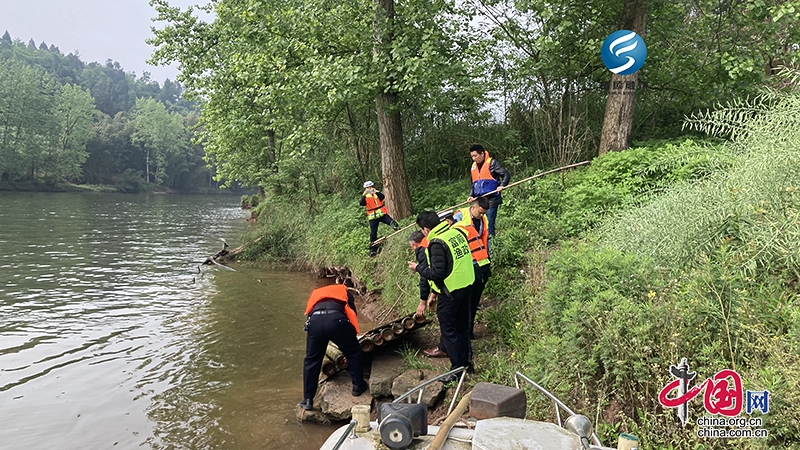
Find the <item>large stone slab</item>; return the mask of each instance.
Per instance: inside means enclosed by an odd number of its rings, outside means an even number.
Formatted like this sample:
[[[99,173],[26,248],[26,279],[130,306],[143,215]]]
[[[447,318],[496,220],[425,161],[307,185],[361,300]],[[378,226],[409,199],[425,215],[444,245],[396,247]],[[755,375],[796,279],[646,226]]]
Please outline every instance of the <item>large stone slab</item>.
[[[330,425],[331,423],[330,419],[321,411],[316,407],[311,410],[305,410],[296,405],[295,410],[297,419],[302,422],[312,423],[324,425]]]
[[[314,404],[319,406],[321,410],[331,421],[346,420],[351,419],[351,408],[356,405],[371,405],[372,400],[372,396],[369,391],[364,392],[360,397],[352,397],[352,382],[346,371],[335,376],[320,386]]]
[[[474,386],[470,400],[469,409],[470,416],[480,420],[503,416],[524,419],[525,417],[527,404],[526,397],[526,393],[522,390],[507,386],[483,382],[479,382]]]
[[[392,387],[394,379],[402,373],[403,358],[395,354],[376,354],[372,362],[372,367],[369,381],[370,391],[373,397],[392,396]]]
[[[394,379],[392,387],[392,395],[397,398],[424,381],[441,374],[441,372],[422,369],[414,369],[403,373]],[[433,408],[441,399],[445,390],[443,383],[437,381],[426,386],[423,391],[422,403],[427,404],[429,408]],[[411,395],[412,402],[416,402],[420,393],[417,392]]]

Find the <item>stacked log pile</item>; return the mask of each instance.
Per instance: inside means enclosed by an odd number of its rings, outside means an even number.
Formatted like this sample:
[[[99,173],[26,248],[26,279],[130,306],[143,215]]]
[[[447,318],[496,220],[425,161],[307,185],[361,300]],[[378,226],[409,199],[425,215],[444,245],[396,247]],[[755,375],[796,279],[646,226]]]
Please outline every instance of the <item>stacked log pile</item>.
[[[388,342],[398,338],[416,329],[427,325],[431,321],[422,317],[416,317],[412,314],[382,325],[364,333],[358,339],[362,352],[368,353]]]
[[[431,323],[431,320],[423,317],[416,317],[413,313],[393,321],[384,324],[366,332],[358,336],[358,341],[363,353],[368,353],[376,351],[386,343],[400,338],[406,335],[412,331]],[[323,374],[329,378],[342,370],[347,368],[347,359],[334,343],[329,343],[323,363],[322,370]]]

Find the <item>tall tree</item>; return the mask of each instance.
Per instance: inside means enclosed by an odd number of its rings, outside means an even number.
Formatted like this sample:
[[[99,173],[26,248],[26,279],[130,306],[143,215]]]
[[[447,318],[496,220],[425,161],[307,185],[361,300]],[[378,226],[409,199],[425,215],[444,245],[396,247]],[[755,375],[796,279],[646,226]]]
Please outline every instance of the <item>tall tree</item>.
[[[457,52],[462,48],[453,36],[466,19],[453,20],[449,4],[443,1],[404,3],[402,13],[387,21],[385,6],[353,0],[332,3],[327,0],[292,2],[273,0],[223,0],[212,3],[216,17],[212,23],[203,23],[190,13],[169,6],[165,0],[150,0],[159,13],[158,19],[169,24],[156,32],[154,62],[179,61],[188,93],[203,101],[202,131],[210,158],[217,166],[219,176],[259,185],[289,165],[312,177],[315,166],[325,160],[335,160],[343,144],[326,137],[327,130],[340,128],[361,129],[354,121],[367,115],[347,113],[370,111],[374,118],[381,109],[381,130],[370,130],[379,136],[384,184],[400,218],[411,212],[403,158],[403,138],[399,112],[405,99],[418,99],[418,104],[429,106],[426,101],[445,89],[459,90],[470,76],[464,60]],[[378,31],[387,38],[379,48],[375,36]],[[276,147],[269,146],[271,133],[275,133]],[[355,179],[354,174],[345,174],[346,178]],[[301,177],[291,177],[292,184]]]
[[[0,61],[0,179],[13,180],[24,177],[27,172],[27,178],[34,179],[42,158],[42,153],[48,142],[47,136],[51,136],[54,123],[53,119],[54,81],[44,71],[17,60]]]
[[[387,202],[390,215],[398,219],[406,218],[412,214],[412,207],[404,161],[402,125],[398,95],[394,88],[396,81],[392,79],[391,75],[379,81],[380,90],[376,98],[376,110],[380,141],[381,164],[383,179],[383,188],[389,201]],[[392,30],[395,16],[394,0],[373,0],[375,7],[375,18],[374,22],[375,34],[374,57],[378,64],[378,73],[392,73],[388,70],[392,63],[391,49],[393,40],[393,34]]]
[[[132,123],[133,130],[131,137],[134,144],[140,145],[143,150],[145,158],[146,182],[162,183],[167,177],[167,166],[172,156],[183,153],[186,147],[185,131],[181,117],[176,114],[170,114],[163,104],[153,99],[140,98],[136,100],[136,105],[132,113],[133,118]],[[151,167],[154,167],[153,176],[151,181]]]
[[[627,149],[630,145],[634,118],[634,110],[639,73],[638,71],[629,75],[612,74],[606,106],[599,148],[599,154]],[[645,30],[649,0],[625,0],[623,11],[623,18],[621,22],[621,29],[633,31],[643,37]]]
[[[85,146],[94,134],[93,124],[94,106],[94,100],[88,92],[75,85],[63,85],[57,94],[53,117],[56,121],[52,136],[46,151],[43,161],[44,178],[53,181],[63,177],[72,180],[81,176],[81,166],[89,156]]]

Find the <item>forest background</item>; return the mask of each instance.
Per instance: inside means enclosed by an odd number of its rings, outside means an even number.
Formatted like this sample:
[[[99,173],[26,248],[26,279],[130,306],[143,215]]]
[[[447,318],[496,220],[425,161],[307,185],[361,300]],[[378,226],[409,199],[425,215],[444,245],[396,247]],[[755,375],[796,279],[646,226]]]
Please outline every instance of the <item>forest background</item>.
[[[74,190],[83,189],[134,192],[149,190],[169,190],[181,192],[216,192],[220,183],[213,180],[214,170],[205,163],[202,146],[192,142],[199,114],[196,104],[182,97],[183,87],[167,78],[161,86],[146,73],[137,78],[112,60],[86,63],[73,53],[64,56],[56,45],[15,39],[6,31],[0,38],[0,189],[19,190]]]
[[[800,46],[800,1],[795,0],[554,2],[485,0],[441,1],[216,0],[203,7],[215,16],[209,23],[162,0],[150,0],[165,28],[155,32],[153,62],[179,62],[184,95],[202,110],[194,129],[218,180],[258,187],[261,193],[242,201],[256,206],[247,255],[254,259],[349,267],[389,307],[408,313],[416,307],[415,277],[404,264],[411,256],[405,236],[388,239],[379,257],[367,258],[368,226],[358,202],[363,181],[371,179],[386,193],[391,215],[408,225],[423,208],[441,209],[465,200],[468,191],[469,145],[480,142],[511,171],[514,180],[577,161],[592,160],[592,165],[506,190],[492,246],[492,275],[478,320],[488,328],[487,338],[475,341],[477,380],[508,382],[519,369],[592,418],[604,443],[614,442],[619,431],[635,432],[646,448],[800,448],[800,260],[800,98],[796,68]],[[740,373],[747,390],[770,390],[770,410],[763,417],[768,439],[698,439],[694,421],[682,427],[674,411],[658,405],[659,390],[673,379],[667,370],[683,356],[702,380],[727,367]],[[647,44],[648,59],[635,78],[628,106],[610,105],[609,93],[619,81],[604,68],[598,51],[606,35],[625,27],[638,31]],[[615,120],[611,129],[629,128],[614,145],[604,145],[604,127]],[[533,417],[553,419],[549,404],[534,399],[529,412]],[[690,419],[705,416],[702,401],[690,402]]]

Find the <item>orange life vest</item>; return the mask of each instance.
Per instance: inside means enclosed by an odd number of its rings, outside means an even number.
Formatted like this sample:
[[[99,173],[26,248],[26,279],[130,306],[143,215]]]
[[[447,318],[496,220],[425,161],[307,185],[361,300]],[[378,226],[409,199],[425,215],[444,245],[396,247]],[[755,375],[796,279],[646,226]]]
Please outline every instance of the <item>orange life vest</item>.
[[[478,180],[483,179],[487,180],[494,179],[490,173],[489,167],[492,159],[488,151],[485,151],[485,158],[483,164],[479,170],[477,163],[473,162],[471,169],[471,177],[473,183]]]
[[[484,161],[479,170],[477,162],[473,162],[470,173],[471,175],[473,189],[473,193],[476,197],[485,195],[497,189],[499,182],[490,174],[490,167],[492,159],[487,150],[486,152]],[[488,195],[488,197],[496,197],[498,193]]]
[[[388,213],[388,211],[384,203],[378,198],[377,194],[365,194],[366,206],[366,213],[369,220],[377,219]]]
[[[346,316],[355,328],[356,333],[360,333],[356,312],[348,305],[348,299],[347,286],[340,284],[334,284],[313,290],[308,300],[306,309],[304,314],[309,315],[313,308],[319,301],[326,300],[336,300],[344,303],[344,312]]]
[[[467,239],[472,255],[472,260],[480,266],[483,266],[490,263],[488,249],[488,229],[487,220],[485,216],[481,218],[482,222],[481,233],[478,233],[472,222],[472,217],[467,207],[460,211],[464,217],[454,225],[466,231],[467,235]]]

